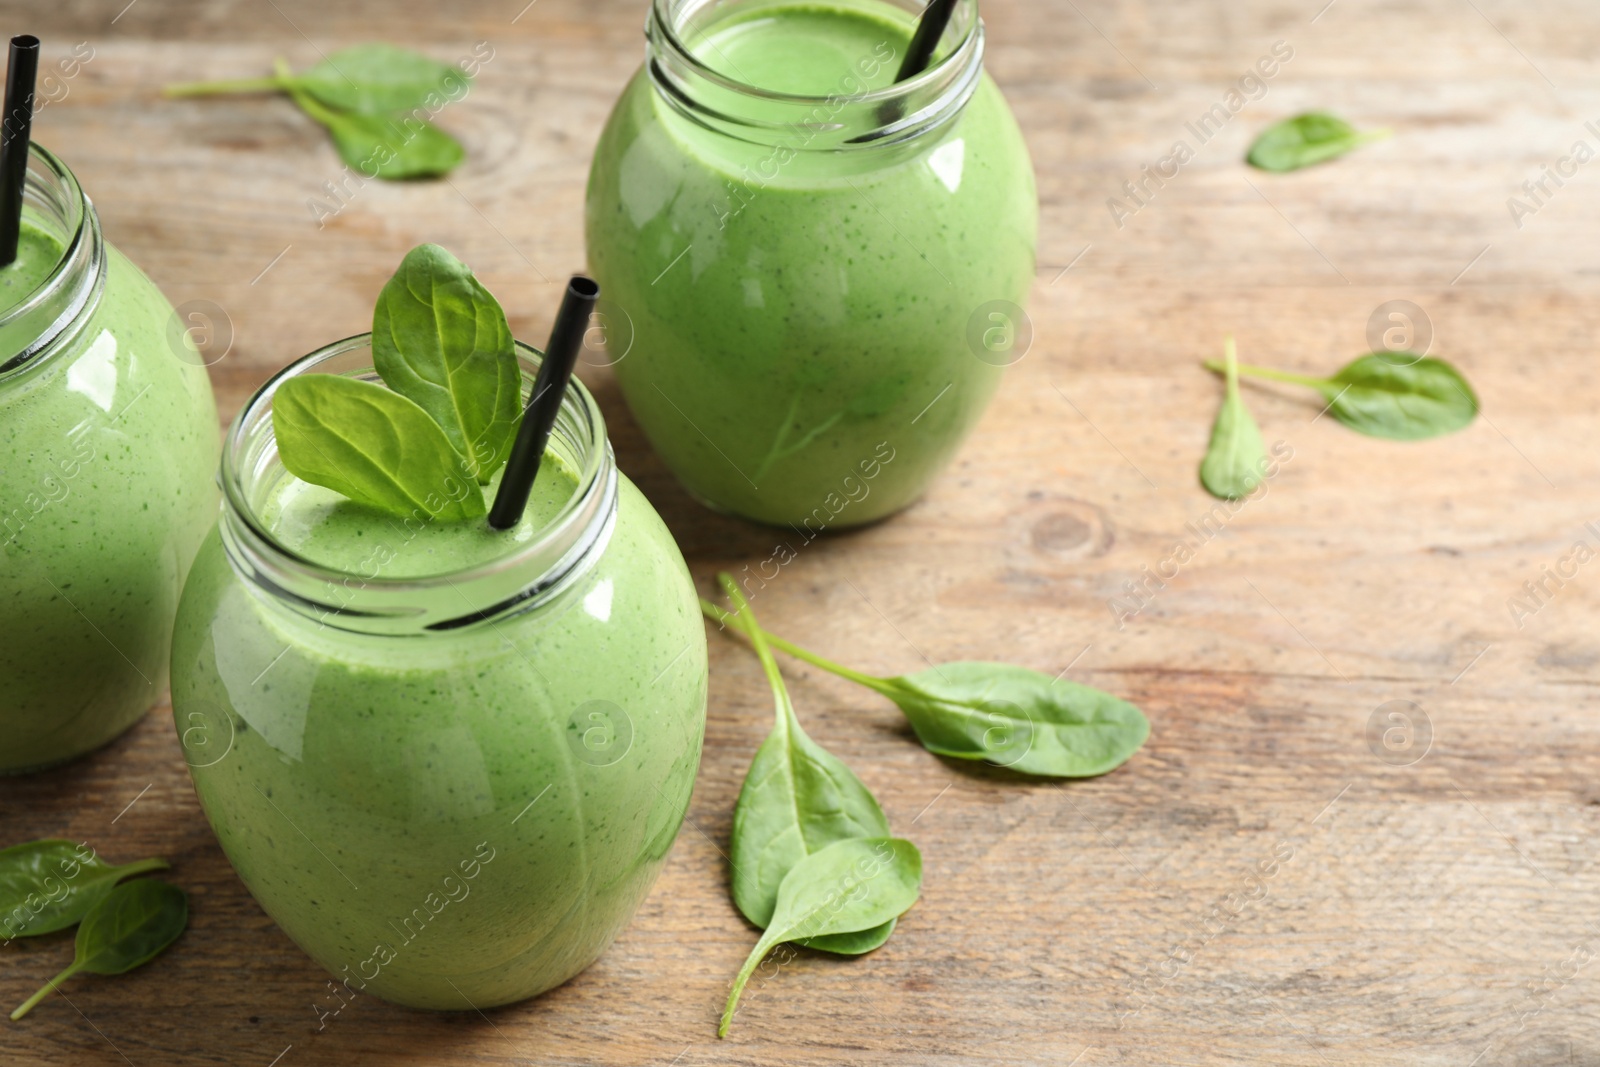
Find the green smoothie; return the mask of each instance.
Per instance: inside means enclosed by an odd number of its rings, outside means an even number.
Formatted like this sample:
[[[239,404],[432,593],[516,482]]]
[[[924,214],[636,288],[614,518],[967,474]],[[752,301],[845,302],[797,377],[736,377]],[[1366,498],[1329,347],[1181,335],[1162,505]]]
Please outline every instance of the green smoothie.
[[[458,596],[463,624],[396,635],[352,632],[348,619],[296,610],[268,584],[255,583],[216,535],[203,547],[184,593],[174,650],[173,710],[198,795],[223,848],[250,891],[285,932],[339,980],[337,992],[318,995],[318,1011],[331,1015],[362,990],[411,1007],[466,1010],[527,998],[570,978],[600,954],[641,903],[677,833],[698,767],[706,694],[706,642],[688,569],[665,527],[633,485],[618,474],[613,517],[553,601],[479,622],[471,614],[486,605]],[[521,525],[499,534],[479,520],[412,527],[275,469],[254,492],[256,520],[282,551],[361,580],[414,582],[419,600],[435,594],[452,603],[471,569],[506,567],[561,522],[580,479],[554,451],[547,454]]]
[[[57,237],[38,228],[24,223],[19,236],[16,258],[9,266],[0,269],[0,314],[9,311],[32,295],[49,277],[61,260],[65,251],[62,243]]]
[[[611,302],[632,321],[634,343],[615,369],[626,400],[656,449],[689,490],[713,506],[766,522],[792,525],[801,535],[872,521],[909,504],[947,462],[976,422],[1001,378],[1000,362],[973,341],[994,324],[993,309],[1023,304],[1033,277],[1037,208],[1031,168],[1018,128],[994,83],[979,73],[969,101],[948,122],[897,144],[816,148],[830,121],[879,106],[854,97],[891,82],[912,28],[909,14],[873,0],[829,4],[727,5],[728,15],[687,35],[693,56],[733,82],[815,99],[808,123],[787,122],[795,105],[752,95],[718,97],[707,111],[737,112],[748,132],[740,138],[694,121],[666,99],[645,69],[627,86],[601,137],[588,183],[587,236],[591,268]]]
[[[540,467],[521,521],[507,531],[494,530],[485,523],[428,523],[410,527],[393,517],[355,503],[331,489],[285,475],[264,505],[261,518],[282,546],[311,561],[347,571],[357,571],[365,564],[379,564],[383,578],[421,577],[447,574],[504,556],[527,544],[556,516],[573,494],[577,478],[556,455],[550,454]],[[493,500],[503,468],[484,489],[486,500]],[[375,550],[380,544],[390,551]]]
[[[115,738],[161,697],[166,685],[172,620],[188,566],[215,513],[216,414],[207,375],[191,348],[181,359],[168,333],[174,311],[159,291],[121,254],[106,244],[103,254],[104,290],[72,335],[0,377],[0,773],[28,770],[64,761]],[[0,270],[0,315],[41,291],[66,252],[59,234],[25,221],[16,262]],[[0,329],[1,364],[34,340]]]
[[[864,57],[900,56],[909,39],[909,22],[889,8],[857,8],[819,4],[798,3],[733,12],[690,47],[695,56],[719,74],[763,90],[785,94],[823,97],[841,90],[841,79],[856,74],[862,87],[849,86],[845,91],[880,88],[893,83],[895,64],[879,62],[859,71],[856,64]],[[713,154],[726,150],[712,147]]]

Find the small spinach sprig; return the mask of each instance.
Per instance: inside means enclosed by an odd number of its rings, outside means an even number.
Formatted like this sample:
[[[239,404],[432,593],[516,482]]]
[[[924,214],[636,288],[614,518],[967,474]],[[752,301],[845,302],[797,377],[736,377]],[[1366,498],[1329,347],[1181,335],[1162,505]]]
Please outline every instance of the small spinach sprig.
[[[1240,397],[1235,342],[1230,335],[1225,340],[1225,396],[1213,426],[1210,443],[1199,470],[1200,480],[1207,491],[1222,499],[1238,499],[1249,495],[1260,482],[1268,465],[1266,450],[1258,426]]]
[[[74,961],[13,1011],[9,1017],[16,1022],[63,982],[80,971],[104,975],[123,974],[149,961],[173,943],[186,929],[188,914],[186,893],[174,885],[149,878],[118,884],[86,913],[76,935]]]
[[[87,844],[58,839],[46,839],[13,846],[0,851],[0,940],[46,934],[74,926],[122,880],[144,873],[168,868],[168,862],[155,857],[121,865],[109,865]]]
[[[1456,431],[1470,424],[1478,413],[1479,401],[1460,372],[1443,360],[1400,352],[1370,352],[1354,360],[1330,377],[1322,378],[1249,365],[1238,365],[1238,374],[1310,387],[1323,396],[1329,414],[1350,428],[1370,436],[1399,440],[1418,440]],[[1215,372],[1226,373],[1226,364],[1210,359],[1202,365]]]
[[[815,943],[820,939],[853,935],[889,926],[916,903],[921,886],[921,855],[911,841],[882,837],[844,839],[806,857],[788,871],[779,888],[770,924],[745,961],[732,986],[718,1027],[718,1037],[726,1037],[741,995],[752,973],[772,948],[784,942]]]
[[[738,613],[728,617],[751,642],[772,690],[775,707],[774,727],[751,761],[734,812],[730,846],[732,896],[748,921],[764,929],[771,922],[782,882],[799,862],[837,841],[890,836],[888,821],[876,799],[849,767],[809,737],[800,726],[777,664],[749,605],[730,576],[724,575],[724,586]],[[819,936],[808,941],[806,947],[859,956],[884,943],[893,931],[893,917],[880,927],[839,937]]]
[[[374,42],[335,52],[304,72],[296,74],[279,58],[272,77],[170,85],[165,91],[169,97],[283,91],[309,116],[328,129],[342,160],[368,177],[395,179],[443,175],[465,159],[462,145],[416,112],[431,115],[466,91],[470,76],[461,68],[437,61],[416,52]]]
[[[1102,775],[1125,763],[1149,736],[1149,722],[1137,707],[1098,689],[1011,664],[966,661],[947,663],[908,675],[885,679],[855,671],[762,630],[763,637],[772,647],[888,697],[903,711],[925,749],[950,758],[985,761],[1029,775],[1074,778]],[[706,617],[749,635],[752,621],[742,621],[703,598],[700,605]],[[733,579],[723,574],[725,587]]]
[[[305,374],[284,380],[274,392],[272,424],[284,467],[302,480],[330,488],[363,505],[400,515],[424,515],[435,521],[460,521],[486,515],[481,489],[504,464],[520,420],[522,377],[504,310],[463,264],[436,244],[413,248],[383,290],[373,313],[373,363],[386,385],[332,374]]]
[[[1391,134],[1387,129],[1362,132],[1344,120],[1324,112],[1311,112],[1298,115],[1270,126],[1259,135],[1248,152],[1246,162],[1259,169],[1275,172],[1293,171],[1341,156],[1364,144],[1385,138]]]

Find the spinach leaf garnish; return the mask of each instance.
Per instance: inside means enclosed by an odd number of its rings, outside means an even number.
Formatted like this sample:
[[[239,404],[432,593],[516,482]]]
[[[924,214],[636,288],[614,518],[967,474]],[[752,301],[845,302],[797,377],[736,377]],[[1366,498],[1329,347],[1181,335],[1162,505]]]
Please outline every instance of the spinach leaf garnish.
[[[419,511],[433,520],[454,521],[482,517],[487,511],[477,480],[435,421],[417,403],[376,383],[330,374],[309,374],[288,379],[278,386],[272,405],[273,427],[284,468],[300,479],[332,489],[363,505],[407,516]]]
[[[414,401],[434,419],[481,484],[506,461],[521,413],[521,375],[508,322],[500,304],[460,261],[439,245],[425,244],[412,249],[381,292],[373,314],[372,351],[376,369],[390,389]]]
[[[272,415],[280,458],[287,469],[302,480],[330,488],[363,505],[396,514],[449,522],[482,517],[488,513],[481,488],[504,466],[521,419],[523,375],[503,309],[465,265],[440,246],[427,244],[412,249],[383,289],[374,309],[371,347],[374,364],[384,384],[330,373],[287,377],[274,393]]]

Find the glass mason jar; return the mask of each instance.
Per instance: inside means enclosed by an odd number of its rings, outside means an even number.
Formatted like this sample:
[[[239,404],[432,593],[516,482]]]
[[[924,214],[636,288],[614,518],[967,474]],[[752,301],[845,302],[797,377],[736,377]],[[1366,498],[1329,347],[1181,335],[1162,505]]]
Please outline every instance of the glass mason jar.
[[[174,719],[202,808],[240,878],[280,928],[338,980],[337,998],[362,990],[403,1005],[437,1009],[481,1008],[531,997],[574,976],[602,953],[648,893],[684,816],[699,763],[707,690],[706,641],[695,592],[682,556],[657,514],[615,464],[599,408],[575,378],[564,400],[549,446],[576,477],[576,491],[546,527],[487,562],[430,577],[393,577],[382,573],[416,520],[374,521],[369,557],[348,571],[315,563],[287,549],[262,518],[284,477],[271,424],[275,390],[286,379],[313,371],[375,379],[368,334],[308,354],[267,383],[238,415],[223,444],[223,515],[198,555],[180,606],[173,655]],[[539,354],[519,344],[526,393],[532,389]]]
[[[63,762],[117,738],[160,698],[166,686],[172,625],[185,574],[216,513],[217,414],[206,370],[168,301],[136,266],[104,240],[96,211],[71,171],[49,151],[33,144],[28,162],[20,255],[0,276],[0,546],[0,773],[24,772]]]
[[[627,403],[657,451],[688,490],[710,506],[768,523],[793,525],[802,535],[879,519],[911,503],[954,454],[1027,341],[1024,302],[1034,274],[1037,203],[1030,158],[1009,108],[982,66],[984,36],[974,0],[959,0],[936,62],[921,74],[891,85],[922,0],[838,0],[826,7],[790,0],[654,0],[647,26],[647,61],[623,92],[600,138],[588,182],[586,230],[590,268],[606,293],[614,331],[633,326],[632,347],[614,368]],[[833,11],[881,29],[835,50],[843,67],[830,93],[802,96],[760,89],[723,72],[722,26],[783,40],[794,12],[808,18]]]

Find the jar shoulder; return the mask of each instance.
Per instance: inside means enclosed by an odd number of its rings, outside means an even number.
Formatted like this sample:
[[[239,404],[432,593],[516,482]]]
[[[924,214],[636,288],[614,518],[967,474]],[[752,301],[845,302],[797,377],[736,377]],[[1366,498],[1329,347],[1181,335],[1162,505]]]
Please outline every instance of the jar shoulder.
[[[217,529],[212,530],[191,570],[179,615],[179,658],[196,658],[201,673],[247,674],[257,652],[274,655],[288,647],[287,658],[313,669],[358,674],[379,685],[412,686],[420,675],[466,678],[483,669],[536,676],[541,689],[561,690],[574,675],[549,667],[564,656],[616,658],[620,677],[666,650],[674,657],[689,646],[685,664],[704,676],[705,645],[696,592],[680,551],[658,514],[632,483],[619,474],[617,515],[605,546],[568,590],[522,613],[467,628],[389,636],[354,633],[289,608],[236,572]]]
[[[664,203],[694,175],[717,186],[730,182],[760,189],[794,187],[812,193],[826,188],[843,195],[859,195],[860,186],[937,180],[938,175],[929,172],[928,161],[954,141],[961,142],[964,155],[991,163],[967,185],[970,193],[1034,197],[1035,181],[1027,146],[1007,100],[990,75],[984,73],[962,113],[947,125],[904,146],[841,151],[816,151],[805,148],[803,134],[786,134],[770,144],[755,145],[711,132],[685,119],[661,99],[643,68],[626,85],[604,127],[592,162],[589,180],[589,199],[634,196],[626,186],[643,181],[657,183]]]
[[[442,737],[459,749],[453,756],[520,778],[531,763],[540,774],[561,772],[570,752],[572,722],[588,722],[596,708],[614,709],[649,746],[638,758],[668,766],[698,748],[707,693],[706,642],[693,583],[668,530],[638,490],[623,479],[611,540],[578,584],[555,602],[517,616],[464,630],[406,636],[356,635],[290,612],[236,573],[216,532],[206,541],[189,576],[176,626],[172,676],[174,712],[181,724],[194,714],[216,718],[239,736],[234,758],[286,761],[312,775],[335,771],[342,782],[376,792]],[[489,754],[521,752],[521,762]]]
[[[60,351],[46,354],[36,366],[0,384],[0,405],[10,408],[16,420],[42,420],[64,431],[95,421],[107,422],[137,436],[158,441],[173,434],[188,437],[193,432],[210,440],[208,465],[215,464],[218,434],[216,405],[209,377],[197,351],[186,340],[187,325],[179,319],[170,302],[140,268],[108,242],[105,284],[92,311]]]

